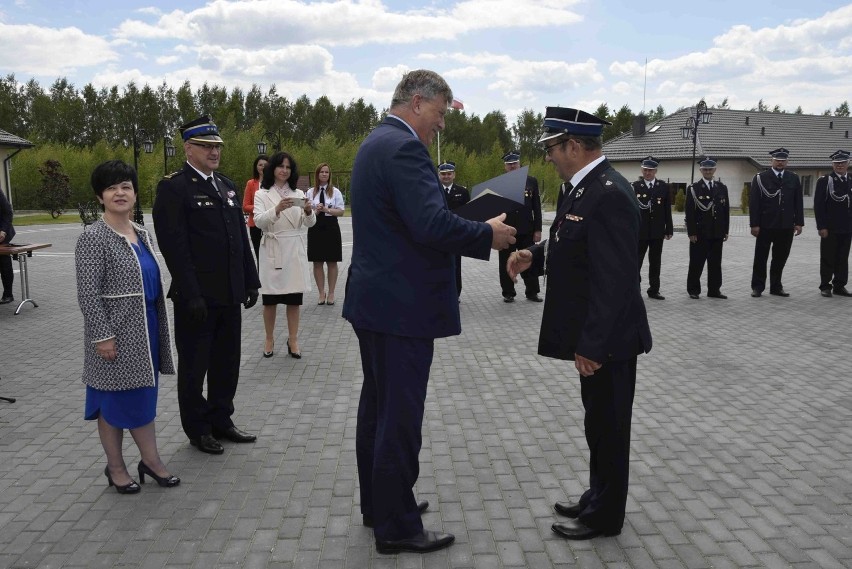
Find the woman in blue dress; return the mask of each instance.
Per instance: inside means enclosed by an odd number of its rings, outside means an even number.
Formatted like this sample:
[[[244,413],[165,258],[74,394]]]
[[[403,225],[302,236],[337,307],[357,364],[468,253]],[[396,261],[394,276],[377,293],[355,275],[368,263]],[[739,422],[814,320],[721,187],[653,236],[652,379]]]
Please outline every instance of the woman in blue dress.
[[[128,471],[122,453],[123,430],[128,429],[142,455],[137,470],[141,483],[148,475],[163,487],[176,486],[181,480],[170,473],[160,457],[156,441],[155,422],[159,373],[174,374],[169,331],[160,273],[148,232],[130,221],[137,197],[136,172],[122,161],[113,160],[98,165],[91,176],[91,184],[104,210],[103,217],[83,232],[76,245],[76,272],[79,302],[84,319],[84,360],[83,381],[86,385],[85,419],[97,421],[99,436],[107,458],[107,465],[104,470],[109,486],[114,486],[119,493],[138,493],[140,488]]]

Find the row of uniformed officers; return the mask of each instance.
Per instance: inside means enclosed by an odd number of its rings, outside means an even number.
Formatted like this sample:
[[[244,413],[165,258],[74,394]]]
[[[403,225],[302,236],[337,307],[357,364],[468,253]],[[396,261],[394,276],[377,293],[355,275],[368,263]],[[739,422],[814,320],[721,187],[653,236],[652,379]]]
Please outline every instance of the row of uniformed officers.
[[[767,262],[771,253],[769,272],[769,294],[789,297],[782,284],[782,276],[794,236],[801,234],[804,223],[802,184],[797,174],[786,169],[789,151],[783,147],[770,152],[772,163],[770,168],[754,176],[749,195],[750,232],[756,239],[751,286],[753,297],[760,297],[766,288]],[[698,299],[701,292],[701,277],[706,263],[708,272],[707,297],[728,298],[721,292],[722,280],[721,264],[723,244],[729,236],[730,220],[730,201],[728,189],[722,182],[714,179],[717,163],[710,157],[698,161],[702,179],[686,188],[685,215],[686,232],[690,240],[687,291],[691,299]],[[852,296],[846,288],[848,280],[848,260],[852,238],[852,186],[847,175],[851,153],[839,149],[830,156],[834,172],[818,178],[814,200],[814,214],[820,238],[820,291],[823,296]],[[647,251],[649,259],[649,284],[647,290],[649,298],[663,300],[660,290],[660,272],[663,242],[673,236],[670,189],[667,183],[655,178],[659,160],[650,156],[641,161],[642,178],[632,183],[640,207],[639,264],[640,270]]]

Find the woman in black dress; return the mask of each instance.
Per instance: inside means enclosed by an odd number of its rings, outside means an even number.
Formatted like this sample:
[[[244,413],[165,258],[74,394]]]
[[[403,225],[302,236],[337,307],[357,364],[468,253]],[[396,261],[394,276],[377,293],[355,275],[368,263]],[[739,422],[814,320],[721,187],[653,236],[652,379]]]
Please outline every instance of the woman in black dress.
[[[307,253],[308,261],[313,263],[313,271],[319,294],[319,305],[335,305],[335,289],[338,276],[338,262],[342,262],[342,242],[341,233],[337,217],[342,216],[345,208],[343,196],[339,189],[332,185],[330,166],[326,163],[322,163],[316,169],[314,187],[308,190],[307,196],[313,203],[317,218],[316,224],[308,230],[308,238]],[[328,288],[327,293],[325,285],[324,262],[328,267]]]

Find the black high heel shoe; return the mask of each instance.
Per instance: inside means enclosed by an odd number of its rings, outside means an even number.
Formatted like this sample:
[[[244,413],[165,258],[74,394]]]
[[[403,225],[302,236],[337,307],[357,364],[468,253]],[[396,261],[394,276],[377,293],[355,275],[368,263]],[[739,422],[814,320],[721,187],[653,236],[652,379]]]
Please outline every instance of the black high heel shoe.
[[[142,461],[140,460],[138,467],[138,472],[141,484],[144,484],[146,474],[152,478],[162,487],[173,487],[180,484],[180,478],[170,474],[168,477],[160,477]]]
[[[286,344],[287,345],[288,355],[296,359],[301,359],[301,356],[302,357],[300,352],[293,352],[290,347],[289,343],[289,339],[287,339]]]
[[[104,473],[108,480],[108,486],[110,487],[114,486],[116,490],[119,494],[132,494],[139,493],[141,488],[132,478],[130,483],[122,486],[120,486],[114,483],[109,472],[108,466],[105,466]]]
[[[269,351],[268,352],[264,350],[263,353],[263,357],[266,358],[271,358],[274,354],[274,340],[273,343],[273,349]]]

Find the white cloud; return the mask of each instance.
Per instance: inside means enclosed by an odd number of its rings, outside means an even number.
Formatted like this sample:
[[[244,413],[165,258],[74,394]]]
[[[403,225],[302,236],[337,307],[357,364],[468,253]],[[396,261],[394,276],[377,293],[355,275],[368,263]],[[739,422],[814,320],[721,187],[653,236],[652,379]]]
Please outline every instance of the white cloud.
[[[404,11],[393,11],[377,0],[336,0],[332,2],[302,2],[295,0],[258,0],[251,2],[216,0],[200,8],[187,12],[180,10],[162,14],[154,24],[133,19],[122,22],[114,32],[118,38],[159,39],[169,38],[230,46],[256,47],[262,45],[280,45],[314,43],[326,46],[355,46],[367,44],[409,44],[432,40],[448,40],[473,31],[577,24],[582,18],[567,8],[578,0],[469,0],[458,3],[450,9],[428,8]],[[247,33],[246,22],[252,22],[251,33]]]
[[[32,25],[13,25],[0,23],[0,53],[4,54],[3,66],[10,71],[27,75],[41,75],[56,76],[69,74],[79,68],[99,65],[118,60],[118,55],[104,38],[86,34],[76,27],[56,28],[49,28]]]
[[[168,56],[161,56],[156,58],[155,60],[158,65],[167,65],[178,62],[180,59],[180,57],[176,55],[172,55]]]
[[[834,105],[848,98],[849,72],[852,58],[849,54],[852,44],[848,30],[852,28],[852,5],[848,5],[813,19],[796,21],[771,27],[755,29],[745,25],[736,25],[713,39],[713,45],[704,51],[690,53],[669,59],[653,59],[647,63],[648,90],[658,95],[658,101],[667,108],[693,105],[701,98],[718,103],[728,95],[732,108],[751,108],[762,97],[767,104],[791,111],[801,104],[806,112],[822,112],[821,106]],[[630,82],[642,82],[645,74],[645,65],[642,61],[614,61],[609,67],[610,75]],[[745,101],[736,97],[735,93],[751,93],[755,100]],[[791,87],[794,82],[808,87],[804,90]]]

